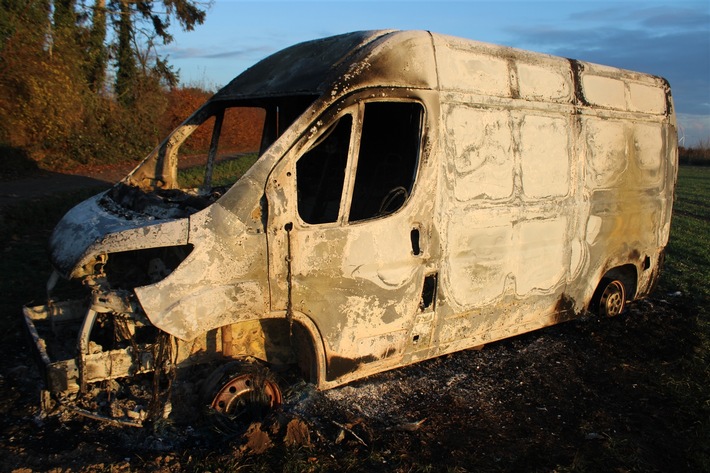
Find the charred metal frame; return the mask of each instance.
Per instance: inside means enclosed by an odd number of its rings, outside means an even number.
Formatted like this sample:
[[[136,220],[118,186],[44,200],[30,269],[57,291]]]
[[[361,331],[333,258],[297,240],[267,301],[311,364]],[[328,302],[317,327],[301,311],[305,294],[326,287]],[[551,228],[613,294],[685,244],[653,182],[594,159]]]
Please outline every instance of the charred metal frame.
[[[657,281],[668,237],[677,167],[676,123],[668,82],[654,76],[425,32],[359,32],[303,43],[274,54],[241,74],[198,109],[116,187],[73,208],[58,225],[50,241],[55,270],[48,285],[49,292],[60,278],[83,281],[90,294],[84,301],[61,301],[24,309],[25,322],[46,372],[47,390],[57,398],[83,393],[91,383],[248,356],[277,364],[300,364],[306,378],[323,390],[389,369],[533,330],[579,316],[608,293],[614,302],[607,308],[619,312],[626,301],[646,297]],[[388,211],[350,219],[364,130],[367,125],[366,106],[391,103],[422,109],[414,180]],[[339,206],[328,219],[310,221],[299,214],[298,162],[346,115],[352,118]],[[225,109],[238,106],[264,108],[265,121],[259,158],[246,174],[223,193],[213,191],[213,178]],[[216,118],[201,188],[180,189],[177,164],[179,146],[209,117]],[[119,348],[94,350],[92,335],[105,314],[114,325],[130,319],[129,328],[113,328]],[[70,355],[51,355],[52,333],[61,324],[73,324],[75,337]],[[174,357],[155,359],[155,344],[161,336],[169,336]],[[155,331],[139,342],[133,326]],[[111,420],[139,426],[141,419]],[[77,408],[77,412],[98,418],[103,416]]]

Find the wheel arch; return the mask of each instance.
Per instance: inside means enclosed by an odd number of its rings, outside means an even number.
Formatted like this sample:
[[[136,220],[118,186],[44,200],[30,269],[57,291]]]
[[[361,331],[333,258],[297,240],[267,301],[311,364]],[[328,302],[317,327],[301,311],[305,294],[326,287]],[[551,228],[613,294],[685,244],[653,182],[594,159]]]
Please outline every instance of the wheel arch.
[[[626,296],[628,300],[633,300],[636,298],[638,282],[638,268],[633,264],[629,263],[609,269],[599,280],[597,284],[597,290],[604,279],[618,280],[623,284],[626,291]]]
[[[599,309],[599,303],[603,292],[610,281],[619,281],[623,286],[626,300],[634,300],[636,296],[638,284],[638,270],[634,264],[626,264],[614,267],[608,270],[598,278],[593,294],[589,302],[587,309],[592,312],[596,313]]]
[[[295,312],[290,322],[284,310],[221,327],[221,354],[227,359],[239,359],[251,357],[271,365],[283,365],[297,363],[306,381],[320,387],[325,376],[325,351],[322,337],[318,328],[312,320],[304,314]]]
[[[325,378],[326,368],[326,364],[325,349],[322,336],[317,326],[309,317],[302,313],[298,312],[294,312],[293,317],[294,324],[293,329],[293,338],[292,342],[295,353],[299,367],[302,371],[307,382],[311,382],[318,387],[321,387]]]

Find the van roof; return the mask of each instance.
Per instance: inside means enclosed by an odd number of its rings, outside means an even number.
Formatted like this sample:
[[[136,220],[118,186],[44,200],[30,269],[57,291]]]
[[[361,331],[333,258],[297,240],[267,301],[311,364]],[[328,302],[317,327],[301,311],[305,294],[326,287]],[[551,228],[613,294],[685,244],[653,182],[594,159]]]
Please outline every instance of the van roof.
[[[354,32],[300,43],[277,52],[252,66],[234,79],[216,94],[215,99],[263,97],[293,95],[305,95],[322,94],[332,89],[334,84],[342,89],[371,85],[434,88],[436,84],[436,69],[433,60],[433,50],[430,33],[425,31],[407,31],[377,30]]]
[[[322,86],[344,60],[355,51],[360,49],[373,40],[387,33],[386,31],[359,31],[300,43],[279,51],[271,55],[252,66],[234,79],[216,94],[219,98],[256,97],[304,93],[311,94],[322,90]]]
[[[333,99],[352,90],[370,87],[401,87],[460,92],[495,97],[585,105],[601,108],[663,115],[671,112],[670,87],[664,79],[646,74],[466,39],[423,31],[374,30],[354,32],[300,43],[277,52],[259,62],[239,75],[215,95],[214,100],[259,98],[283,96],[329,94]]]

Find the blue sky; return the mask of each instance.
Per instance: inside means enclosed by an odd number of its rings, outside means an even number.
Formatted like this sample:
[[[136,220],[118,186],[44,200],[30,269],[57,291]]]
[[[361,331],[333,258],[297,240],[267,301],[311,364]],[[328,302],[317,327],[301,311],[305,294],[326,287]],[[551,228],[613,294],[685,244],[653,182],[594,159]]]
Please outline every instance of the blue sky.
[[[701,141],[710,144],[710,1],[660,0],[628,0],[606,1],[575,0],[527,1],[500,0],[438,1],[380,1],[376,0],[280,1],[215,0],[208,9],[205,23],[191,32],[173,31],[176,41],[160,49],[180,72],[181,82],[216,88],[223,85],[255,62],[278,50],[298,42],[351,31],[373,29],[420,29],[573,58],[660,75],[670,80],[681,129],[679,135],[683,144],[691,146]]]

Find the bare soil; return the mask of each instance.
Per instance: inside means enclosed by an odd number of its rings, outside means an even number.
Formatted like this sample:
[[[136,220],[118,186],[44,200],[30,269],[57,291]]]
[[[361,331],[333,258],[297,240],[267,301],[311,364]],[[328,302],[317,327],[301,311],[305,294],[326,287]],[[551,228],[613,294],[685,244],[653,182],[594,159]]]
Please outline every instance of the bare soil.
[[[24,201],[50,198],[57,193],[73,191],[83,189],[105,189],[122,179],[137,166],[138,162],[129,162],[120,164],[96,165],[85,165],[61,172],[56,172],[43,169],[36,166],[28,166],[20,172],[14,172],[10,169],[0,169],[0,209],[7,205],[13,205]],[[204,162],[206,156],[198,154],[194,155],[181,157],[181,168],[188,168]]]
[[[669,298],[648,300],[635,304],[623,315],[613,319],[582,319],[486,346],[483,350],[461,352],[379,375],[323,393],[301,383],[288,391],[284,408],[252,426],[221,426],[219,432],[202,422],[195,427],[158,423],[141,429],[113,426],[63,412],[45,417],[38,408],[41,380],[20,332],[15,345],[2,347],[0,390],[0,471],[176,471],[193,470],[232,471],[240,466],[275,472],[287,467],[299,471],[697,471],[694,449],[709,447],[695,427],[697,411],[690,405],[680,405],[673,393],[673,371],[683,369],[683,359],[695,350],[694,317]]]
[[[36,200],[49,198],[57,193],[73,191],[79,189],[97,188],[95,189],[107,188],[124,177],[135,165],[127,164],[127,165],[77,168],[63,173],[55,172],[34,168],[17,176],[11,175],[4,180],[0,174],[0,208],[9,205],[14,205],[29,200]]]
[[[191,426],[159,422],[140,429],[109,425],[60,410],[48,416],[38,408],[42,383],[19,317],[0,349],[0,472],[51,471],[94,472],[107,471],[557,471],[701,471],[710,464],[707,391],[697,393],[683,383],[681,374],[699,348],[697,315],[682,295],[663,295],[631,305],[622,316],[610,319],[584,318],[486,346],[481,351],[464,351],[379,375],[322,393],[302,383],[285,390],[284,408],[251,425],[218,425],[205,419]],[[281,375],[284,385],[292,379],[287,373]],[[710,380],[707,370],[698,374]]]

